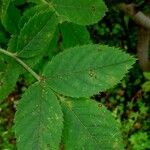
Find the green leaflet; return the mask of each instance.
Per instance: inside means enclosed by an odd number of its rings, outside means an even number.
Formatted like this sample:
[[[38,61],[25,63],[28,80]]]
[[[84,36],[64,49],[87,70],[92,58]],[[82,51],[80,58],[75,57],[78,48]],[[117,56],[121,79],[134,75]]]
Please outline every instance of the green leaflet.
[[[25,58],[21,58],[21,60],[25,62],[25,63],[31,67],[34,67],[38,62],[39,64],[39,62],[43,56],[45,54],[41,55],[37,55],[36,57]],[[16,35],[12,35],[12,36],[9,41],[8,46],[8,51],[10,51],[14,53],[15,53],[17,48],[17,44],[18,36]],[[26,71],[21,65],[19,69],[21,74],[22,73],[25,71]]]
[[[150,90],[150,81],[146,81],[142,86],[142,88],[145,92],[149,92]]]
[[[45,52],[47,49],[55,31],[57,24],[57,19],[53,12],[52,12],[48,10],[44,10],[46,11],[42,11],[39,13],[34,15],[24,26],[20,32],[19,37],[18,35],[17,53],[18,56],[24,58],[28,58],[36,56],[41,54]]]
[[[24,74],[26,71],[21,65],[17,64],[17,63],[14,59],[10,58],[7,56],[3,56],[5,61],[7,62],[7,65],[5,65],[7,67],[4,67],[3,71],[0,77],[1,80],[3,84],[0,85],[1,86],[0,89],[0,101],[3,101],[13,90],[20,75]],[[17,40],[18,36],[16,35],[12,35],[9,41],[8,46],[8,51],[13,52],[15,52],[17,45]],[[35,58],[27,59],[22,59],[25,63],[31,67],[35,66],[36,63],[39,62],[41,57],[40,58],[38,57],[33,57]],[[3,65],[5,64],[1,64]]]
[[[57,150],[60,142],[61,141],[61,137],[63,125],[63,121],[61,108],[58,101],[56,97],[49,87],[46,84],[42,83],[37,83],[33,85],[25,92],[17,107],[17,112],[15,118],[15,134],[16,132],[18,150],[49,150],[49,149],[53,150]]]
[[[62,37],[62,47],[63,49],[79,45],[87,44],[91,43],[90,38],[89,32],[87,30],[85,26],[83,26],[71,23],[66,23],[66,22],[60,25],[60,29]]]
[[[150,80],[150,72],[144,72],[143,74],[146,79],[149,80]]]
[[[8,96],[15,86],[20,74],[23,74],[26,70],[21,66],[14,61],[16,60],[13,60],[10,58],[6,56],[6,57],[3,55],[4,58],[7,63],[7,67],[3,68],[3,71],[1,72],[0,85],[0,101],[1,101]],[[43,56],[44,55],[39,55],[36,57],[30,57],[29,59],[27,58],[22,58],[22,59],[25,63],[31,67],[33,67],[40,61]],[[12,35],[10,40],[8,44],[8,50],[12,52],[16,52],[17,43],[18,39],[18,36],[16,35]],[[48,39],[47,42],[44,43],[47,44],[47,48],[48,47],[50,42]],[[48,32],[51,33],[51,31]],[[2,65],[1,63],[0,65]],[[42,50],[42,47],[41,48]]]
[[[34,57],[31,59],[32,58],[28,59],[23,59],[25,62],[33,67],[34,71],[40,73],[38,74],[42,74],[43,70],[50,59],[51,60],[58,52],[58,48],[57,44],[58,38],[58,32],[57,28],[52,39],[49,45],[49,47],[45,53],[42,57],[42,59],[40,54],[38,57]],[[26,82],[27,85],[31,85],[31,83],[34,83],[36,79],[30,74],[27,71],[24,75]]]
[[[49,0],[49,5],[50,5],[54,7],[57,14],[59,16],[64,20],[75,23],[82,25],[87,25],[95,23],[99,21],[104,15],[107,9],[105,4],[104,4],[103,0],[68,0],[62,1],[64,0]]]
[[[64,116],[64,124],[63,137],[63,141],[64,149],[67,150],[97,150],[123,150],[123,147],[122,138],[118,128],[117,123],[111,114],[105,107],[98,103],[93,100],[83,98],[77,99],[73,99],[69,98],[67,99],[63,99],[62,101],[62,105]]]
[[[5,57],[5,59],[8,63],[7,67],[6,67],[4,72],[3,72],[0,82],[1,80],[0,93],[0,100],[2,100],[8,96],[15,86],[18,78],[20,74],[24,73],[25,69],[21,66],[17,64],[16,64],[15,60],[13,60],[7,57]],[[55,32],[55,28],[56,26],[54,20],[52,19],[47,25],[48,31],[47,29],[47,34],[46,34],[44,29],[42,30],[45,38],[46,43],[41,44],[41,52],[43,51],[43,53],[47,51],[46,46],[48,48],[50,44],[51,39],[53,35],[53,32]],[[40,61],[43,56],[44,55],[39,55],[35,57],[26,58],[22,58],[22,59],[25,63],[31,67],[33,67]],[[10,40],[8,44],[8,50],[12,52],[16,52],[18,39],[18,35],[12,35]],[[19,36],[21,42],[24,42],[22,38]],[[34,22],[34,19],[31,18],[31,21],[29,19],[29,23],[33,20]],[[52,26],[48,26],[51,22],[52,21],[54,22],[50,25]],[[28,37],[30,40],[30,35],[28,32]],[[37,36],[37,43],[38,41],[39,36]],[[50,35],[49,40],[48,39],[48,34]],[[35,44],[32,42],[31,42],[31,44]],[[34,53],[36,54],[36,50]],[[45,49],[42,48],[44,48],[45,46]],[[34,16],[33,18],[35,18]],[[31,46],[32,49],[32,45]],[[45,28],[46,30],[46,27]],[[41,37],[42,39],[42,36]]]
[[[0,11],[1,15],[1,21],[6,30],[11,33],[15,33],[18,32],[18,23],[20,18],[20,14],[19,10],[15,7],[14,2],[10,0],[2,0],[1,13]]]
[[[104,45],[88,44],[90,45],[79,46],[72,48],[69,49],[59,54],[55,57],[52,60],[45,68],[43,75],[46,77],[46,82],[48,82],[49,86],[59,93],[60,93],[67,96],[76,97],[87,97],[97,93],[101,91],[105,91],[107,89],[111,88],[119,82],[125,75],[131,67],[135,60],[133,57],[118,49]]]

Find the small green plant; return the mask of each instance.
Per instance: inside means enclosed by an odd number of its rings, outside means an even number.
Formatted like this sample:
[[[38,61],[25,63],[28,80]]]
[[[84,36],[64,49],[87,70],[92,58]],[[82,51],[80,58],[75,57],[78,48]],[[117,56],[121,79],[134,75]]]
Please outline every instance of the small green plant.
[[[82,0],[78,1],[74,0],[29,0],[26,2],[29,6],[22,15],[14,5],[22,3],[26,3],[22,0],[2,0],[1,4],[1,21],[6,30],[11,34],[7,50],[0,48],[0,59],[1,63],[0,72],[0,99],[2,100],[7,97],[9,93],[13,90],[19,77],[23,75],[27,77],[27,73],[32,75],[35,79],[24,78],[28,81],[29,86],[23,95],[17,106],[17,111],[15,117],[15,125],[14,127],[17,140],[17,148],[20,150],[56,150],[60,149],[71,150],[79,150],[84,149],[88,150],[109,149],[119,150],[123,149],[121,135],[118,128],[117,123],[109,111],[102,105],[88,98],[93,95],[111,88],[121,80],[132,66],[135,61],[133,57],[119,49],[105,45],[97,44],[93,44],[90,40],[89,35],[85,26],[98,22],[104,15],[107,9],[102,0],[91,0],[93,1]],[[34,69],[38,71],[36,73]],[[61,52],[57,54],[60,50]]]

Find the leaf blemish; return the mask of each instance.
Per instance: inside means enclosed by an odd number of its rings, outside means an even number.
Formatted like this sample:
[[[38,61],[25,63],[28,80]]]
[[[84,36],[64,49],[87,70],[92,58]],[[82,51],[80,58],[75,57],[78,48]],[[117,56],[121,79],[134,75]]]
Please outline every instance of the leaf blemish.
[[[66,103],[68,107],[68,108],[72,109],[72,102],[71,101],[67,101]]]
[[[89,70],[89,76],[92,78],[96,79],[96,74],[94,70]]]
[[[4,85],[3,84],[2,80],[1,82],[0,80],[0,86]]]
[[[93,12],[97,11],[96,10],[96,8],[94,4],[92,7],[91,7]]]
[[[101,108],[102,106],[102,104],[98,104],[98,107]]]

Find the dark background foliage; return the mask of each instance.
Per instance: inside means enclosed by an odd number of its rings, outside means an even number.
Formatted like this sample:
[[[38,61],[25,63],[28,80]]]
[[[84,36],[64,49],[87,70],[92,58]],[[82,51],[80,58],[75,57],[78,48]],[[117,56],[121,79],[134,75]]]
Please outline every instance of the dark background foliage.
[[[101,93],[92,97],[93,98],[105,104],[109,110],[111,110],[119,123],[122,133],[124,140],[125,146],[127,150],[150,150],[150,101],[150,90],[144,90],[143,85],[147,80],[144,76],[142,71],[137,62],[127,76],[122,80],[120,84],[106,92]],[[136,47],[138,28],[136,24],[127,16],[124,15],[124,13],[118,10],[114,9],[114,2],[117,3],[121,0],[107,0],[106,2],[109,8],[109,10],[103,20],[96,24],[91,26],[87,27],[90,33],[92,39],[94,43],[101,43],[117,47],[120,47],[129,53],[136,55]],[[25,82],[23,77],[18,83],[13,93],[12,92],[4,102],[0,103],[0,149],[4,149],[11,150],[16,149],[15,144],[15,140],[12,125],[13,127],[13,120],[16,107],[17,100],[19,99],[21,94],[24,90],[26,86]],[[8,41],[10,37],[9,33],[5,31],[4,27],[0,24],[0,47],[6,48]],[[127,3],[134,2],[138,5],[138,9],[144,11],[148,10],[144,0],[126,0]],[[21,12],[30,7],[30,5],[22,4],[21,0],[19,5],[17,5]],[[150,84],[145,87],[150,89]]]

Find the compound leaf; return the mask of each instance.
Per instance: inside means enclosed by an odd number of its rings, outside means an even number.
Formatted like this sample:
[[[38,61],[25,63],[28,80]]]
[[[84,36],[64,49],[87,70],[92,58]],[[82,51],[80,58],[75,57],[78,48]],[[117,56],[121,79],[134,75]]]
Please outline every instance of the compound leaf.
[[[102,105],[98,103],[93,100],[83,98],[81,99],[73,99],[69,98],[67,99],[62,99],[62,107],[64,115],[64,124],[63,137],[63,141],[64,149],[67,150],[72,150],[70,149],[79,150],[99,150],[97,149],[104,150],[123,150],[123,144],[121,138],[122,138],[120,133],[118,127],[117,123],[109,111]]]
[[[21,30],[19,35],[18,37],[17,52],[18,56],[24,58],[28,58],[36,56],[41,54],[46,51],[52,38],[54,33],[57,26],[57,18],[54,14],[54,13],[48,10],[44,10],[46,11],[42,11],[37,14],[36,14],[31,18],[29,20],[24,26]]]
[[[36,83],[30,87],[29,88],[25,93],[19,103],[17,107],[17,112],[15,118],[15,131],[17,139],[17,145],[19,150],[47,150],[49,149],[54,150],[58,149],[60,141],[61,141],[61,136],[63,125],[62,123],[63,121],[61,108],[58,101],[56,97],[49,87],[46,84],[42,83]]]
[[[53,6],[58,15],[62,16],[62,19],[65,20],[82,25],[87,25],[92,24],[97,22],[104,16],[105,12],[107,9],[105,3],[101,0],[68,0],[62,1],[64,0],[49,0],[51,5]]]
[[[102,45],[90,44],[88,45],[80,46],[68,49],[62,53],[59,54],[55,57],[52,60],[47,66],[44,71],[44,75],[47,79],[48,84],[56,91],[64,95],[74,97],[87,97],[97,93],[113,87],[115,85],[121,80],[131,67],[135,60],[133,57],[120,50],[119,49]]]

